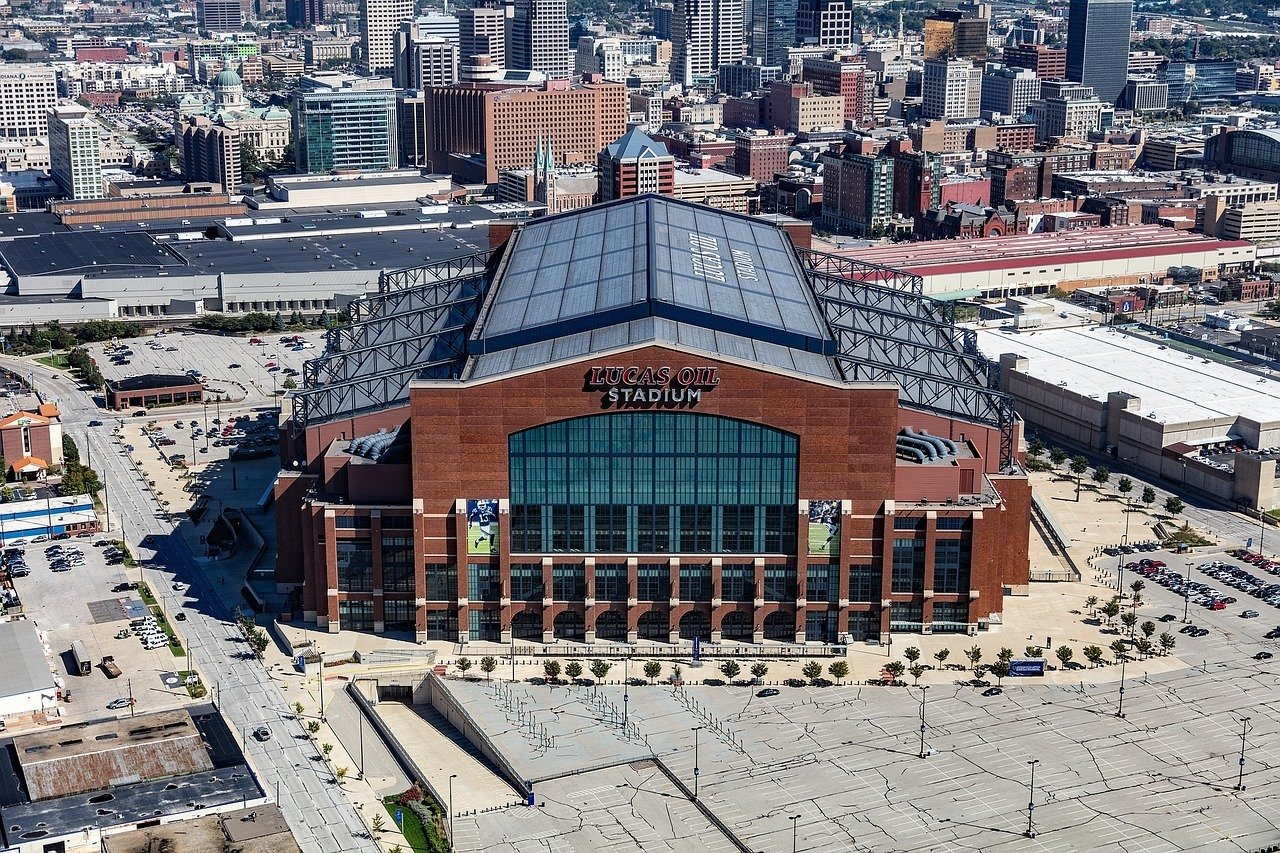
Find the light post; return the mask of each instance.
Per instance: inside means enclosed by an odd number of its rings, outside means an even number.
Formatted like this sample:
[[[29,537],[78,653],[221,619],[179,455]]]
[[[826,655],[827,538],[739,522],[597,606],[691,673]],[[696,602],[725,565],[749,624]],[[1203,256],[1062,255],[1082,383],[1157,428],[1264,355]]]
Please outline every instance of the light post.
[[[1248,724],[1251,718],[1246,716],[1241,719],[1242,728],[1241,737],[1241,749],[1239,761],[1239,768],[1237,785],[1234,787],[1238,791],[1246,790],[1243,784],[1243,774],[1245,762],[1246,736],[1247,736]]]
[[[204,451],[208,453],[209,447],[209,430],[208,407],[208,401],[204,399],[203,404],[204,418],[203,416],[204,434]]]
[[[920,739],[919,758],[926,758],[925,742],[926,726],[926,703],[928,684],[920,687],[921,694],[920,717]]]
[[[358,723],[359,743],[359,777],[362,781],[364,777],[364,767],[363,738],[363,711],[357,714]]]
[[[454,815],[453,808],[453,780],[458,778],[458,774],[453,774],[449,776],[448,783],[449,806],[448,827],[449,842],[452,846],[454,836],[452,823]]]
[[[1119,695],[1118,708],[1115,715],[1118,718],[1124,719],[1123,707],[1123,703],[1125,688],[1125,669],[1127,661],[1127,655],[1121,655],[1121,680],[1119,688]]]
[[[513,616],[511,628],[511,646],[510,651],[512,670],[512,683],[516,682],[516,655],[515,648],[514,625],[514,618]]]
[[[1035,790],[1035,769],[1040,760],[1034,759],[1028,762],[1031,769],[1031,776],[1029,788],[1028,819],[1028,823],[1027,828],[1024,834],[1026,838],[1035,838],[1036,836],[1033,826],[1034,796]]]
[[[699,783],[700,771],[698,757],[698,734],[702,727],[698,726],[691,729],[695,737],[695,759],[693,771],[694,777],[694,788],[693,797],[695,801],[698,799],[699,791]]]
[[[629,665],[633,651],[629,649],[627,655],[624,660],[624,710],[622,723],[625,731],[628,723],[629,691]]]
[[[798,821],[801,817],[801,815],[794,815],[789,818],[792,824],[792,834],[793,838],[792,853],[796,853],[797,849],[798,831]]]
[[[1183,597],[1184,595],[1184,616],[1182,620],[1184,624],[1189,624],[1189,591],[1184,590]]]

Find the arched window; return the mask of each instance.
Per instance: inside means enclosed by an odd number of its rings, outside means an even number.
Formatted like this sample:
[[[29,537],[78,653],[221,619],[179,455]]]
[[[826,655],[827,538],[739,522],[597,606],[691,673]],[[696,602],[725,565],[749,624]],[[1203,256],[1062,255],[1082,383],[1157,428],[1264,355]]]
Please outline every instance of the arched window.
[[[795,549],[798,438],[773,428],[725,417],[685,412],[635,412],[594,415],[543,425],[509,436],[511,547],[517,553],[562,552],[609,553],[789,553]]]

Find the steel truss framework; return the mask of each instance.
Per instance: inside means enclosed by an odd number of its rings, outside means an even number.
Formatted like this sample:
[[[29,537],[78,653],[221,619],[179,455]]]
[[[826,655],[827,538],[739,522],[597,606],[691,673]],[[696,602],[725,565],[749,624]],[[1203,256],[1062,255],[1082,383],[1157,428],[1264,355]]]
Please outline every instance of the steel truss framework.
[[[975,333],[954,327],[954,306],[924,297],[921,277],[894,269],[801,249],[797,254],[837,345],[836,359],[849,380],[897,383],[903,403],[922,410],[958,416],[1001,429],[1001,465],[1012,465],[1015,416],[1011,397],[996,389],[997,369],[977,350]],[[351,323],[327,333],[325,353],[305,363],[303,390],[293,395],[293,421],[296,428],[392,406],[407,401],[409,382],[416,378],[457,378],[465,364],[467,342],[493,275],[491,254],[482,253],[381,275],[378,293],[356,300],[350,307]]]
[[[900,386],[900,398],[909,405],[929,411],[959,416],[999,428],[1001,435],[1001,466],[1013,465],[1015,415],[1012,398],[992,383],[995,377],[991,363],[977,350],[976,335],[953,326],[954,306],[922,296],[919,277],[881,267],[803,250],[800,257],[819,303],[838,343],[837,359],[849,380],[894,382]]]

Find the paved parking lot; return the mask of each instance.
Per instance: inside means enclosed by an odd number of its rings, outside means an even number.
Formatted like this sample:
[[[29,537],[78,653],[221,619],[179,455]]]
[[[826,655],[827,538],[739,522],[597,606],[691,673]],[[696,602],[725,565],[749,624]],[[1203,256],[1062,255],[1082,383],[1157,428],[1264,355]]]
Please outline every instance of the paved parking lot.
[[[114,638],[117,632],[129,626],[122,603],[131,597],[137,602],[137,593],[113,592],[112,587],[128,580],[137,581],[137,570],[126,571],[124,565],[108,566],[94,542],[107,537],[97,536],[90,538],[73,538],[55,544],[80,546],[85,556],[85,565],[63,572],[51,572],[45,550],[50,543],[29,544],[24,550],[31,574],[14,581],[28,615],[44,635],[54,670],[72,693],[72,701],[59,703],[62,716],[71,721],[104,716],[108,701],[127,696],[130,679],[137,712],[150,711],[185,703],[190,700],[185,690],[166,687],[161,676],[186,668],[185,658],[175,658],[167,647],[146,651],[136,637]],[[73,675],[70,647],[76,639],[83,640],[95,665],[88,676]],[[104,655],[113,655],[123,674],[118,678],[109,680],[98,664]]]
[[[314,348],[295,351],[291,345],[279,342],[286,333],[268,332],[253,335],[223,336],[213,334],[169,332],[159,337],[151,336],[121,340],[133,351],[128,364],[116,364],[105,352],[106,343],[91,344],[86,347],[108,381],[150,373],[183,373],[191,369],[201,370],[207,380],[205,385],[207,397],[260,402],[272,399],[273,391],[279,391],[288,376],[284,371],[292,369],[300,372],[304,361],[317,356],[323,350],[323,331],[300,333]],[[265,346],[247,344],[254,336],[266,342]],[[273,374],[266,365],[273,362],[281,369]],[[292,378],[301,386],[299,375]]]

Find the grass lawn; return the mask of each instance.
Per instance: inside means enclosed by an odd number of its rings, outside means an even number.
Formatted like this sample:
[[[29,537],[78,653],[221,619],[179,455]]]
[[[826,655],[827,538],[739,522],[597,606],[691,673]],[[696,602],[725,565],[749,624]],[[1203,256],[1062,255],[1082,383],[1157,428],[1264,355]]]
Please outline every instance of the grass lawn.
[[[396,809],[402,807],[403,817],[400,829],[408,844],[408,848],[416,853],[448,853],[450,846],[436,825],[424,826],[418,815],[407,806],[401,807],[399,794],[384,798],[383,803],[394,825]]]
[[[53,368],[63,370],[67,370],[69,366],[65,354],[55,354],[51,356],[43,356],[36,358],[37,361]]]

